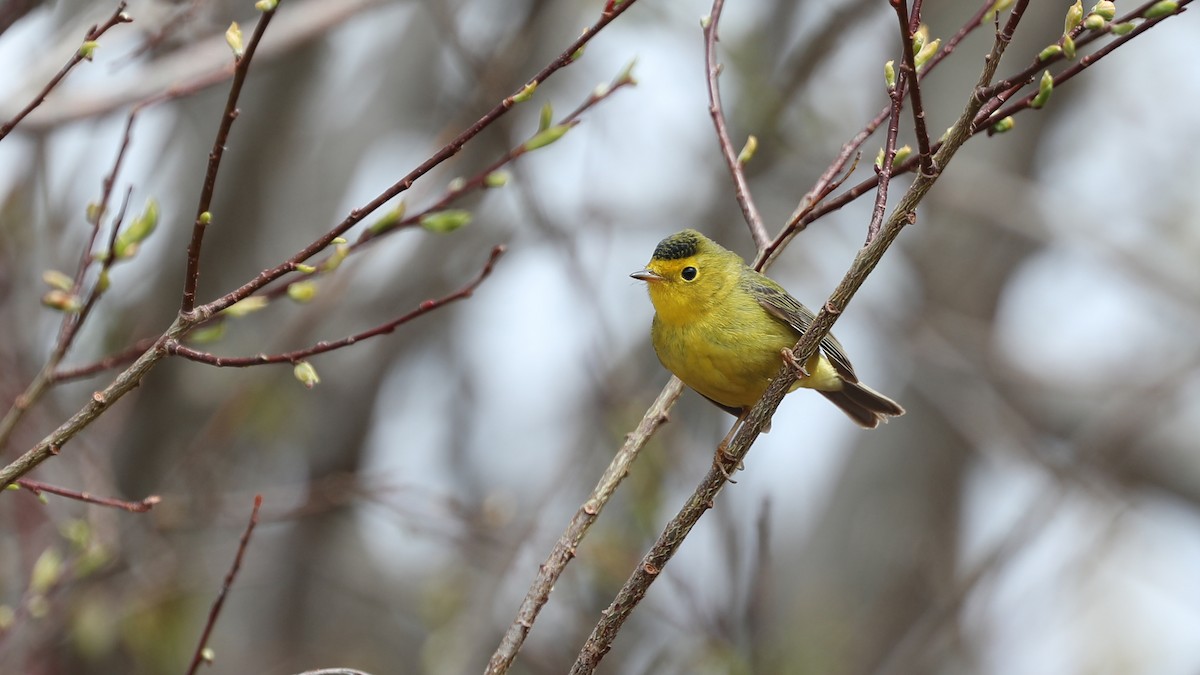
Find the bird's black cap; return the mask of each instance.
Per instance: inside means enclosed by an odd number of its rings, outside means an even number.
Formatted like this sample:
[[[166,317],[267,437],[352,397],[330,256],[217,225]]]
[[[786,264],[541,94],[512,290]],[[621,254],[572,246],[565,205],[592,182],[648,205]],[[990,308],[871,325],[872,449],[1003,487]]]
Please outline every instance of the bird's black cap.
[[[657,260],[673,260],[685,258],[695,255],[698,251],[703,236],[692,230],[685,230],[665,238],[657,245],[652,257]]]

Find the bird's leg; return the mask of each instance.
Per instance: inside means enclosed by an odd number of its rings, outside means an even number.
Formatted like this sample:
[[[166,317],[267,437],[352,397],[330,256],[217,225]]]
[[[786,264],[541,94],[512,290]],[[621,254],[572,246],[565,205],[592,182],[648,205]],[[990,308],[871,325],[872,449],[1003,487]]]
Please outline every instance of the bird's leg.
[[[730,470],[726,468],[726,464],[733,462],[735,458],[727,453],[727,449],[729,444],[749,413],[749,409],[743,409],[726,435],[722,440],[718,446],[714,458],[714,467],[718,468],[730,483],[737,483],[732,478]],[[739,462],[734,471],[744,468],[743,464]]]
[[[806,378],[810,375],[802,364],[799,363],[793,351],[789,348],[786,347],[781,350],[781,355],[784,361],[788,366],[796,371],[801,379]]]

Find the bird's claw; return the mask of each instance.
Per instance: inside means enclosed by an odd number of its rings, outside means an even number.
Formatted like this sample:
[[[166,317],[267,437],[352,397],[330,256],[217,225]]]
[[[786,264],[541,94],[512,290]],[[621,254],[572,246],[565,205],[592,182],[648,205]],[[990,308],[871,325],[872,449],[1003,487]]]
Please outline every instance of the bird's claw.
[[[804,366],[799,363],[793,351],[789,348],[786,347],[781,350],[781,356],[786,364],[797,372],[801,378],[805,378],[810,375],[807,371]]]

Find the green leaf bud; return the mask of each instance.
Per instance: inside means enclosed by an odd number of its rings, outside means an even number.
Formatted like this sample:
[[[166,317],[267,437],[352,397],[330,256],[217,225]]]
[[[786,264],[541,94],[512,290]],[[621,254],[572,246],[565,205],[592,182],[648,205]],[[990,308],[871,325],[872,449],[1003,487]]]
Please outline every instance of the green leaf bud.
[[[737,158],[737,163],[740,165],[745,165],[753,158],[758,146],[758,139],[753,135],[749,135],[744,145]]]
[[[78,550],[84,550],[91,543],[91,529],[89,525],[86,521],[79,519],[71,519],[59,527],[60,534]]]
[[[1176,12],[1179,6],[1177,1],[1172,0],[1161,0],[1150,7],[1143,15],[1145,19],[1156,19],[1162,17],[1167,16]]]
[[[548,102],[543,105],[540,111],[538,127],[539,132],[544,131],[551,126],[553,119],[553,108],[551,103]]]
[[[561,124],[553,126],[538,133],[531,138],[522,146],[524,151],[529,152],[545,147],[557,141],[569,131],[572,125],[570,124]]]
[[[201,658],[204,662],[210,664],[214,663],[215,659],[215,650],[209,646],[205,646],[200,652]]]
[[[42,275],[42,279],[45,284],[50,287],[61,291],[68,292],[74,288],[74,281],[71,277],[60,271],[59,270],[45,270]]]
[[[278,4],[278,0],[258,0],[255,4],[255,9],[263,13],[275,10]]]
[[[265,296],[251,296],[241,300],[226,308],[221,313],[236,318],[240,318],[263,309],[269,304],[270,300]]]
[[[63,570],[63,561],[61,555],[56,548],[51,547],[44,550],[35,562],[32,569],[29,589],[32,593],[40,595],[50,590],[60,580]]]
[[[429,213],[422,216],[420,220],[421,226],[431,232],[443,234],[452,232],[468,224],[472,220],[472,215],[469,211],[458,209],[449,209],[442,211]]]
[[[462,191],[466,184],[465,178],[460,177],[456,177],[450,181],[447,186],[447,191],[450,193],[458,193]]]
[[[301,304],[309,302],[316,296],[317,290],[317,286],[316,282],[309,280],[293,282],[287,286],[287,294],[290,299]]]
[[[1067,35],[1063,37],[1063,53],[1066,59],[1070,60],[1074,60],[1076,56],[1076,47],[1074,39],[1071,36]]]
[[[1080,25],[1083,17],[1083,9],[1081,0],[1077,0],[1070,7],[1067,12],[1064,21],[1063,35],[1067,35]]]
[[[993,133],[1004,133],[1013,129],[1015,125],[1015,119],[1011,116],[1007,116],[999,120],[994,124],[991,129]]]
[[[328,272],[337,269],[349,254],[351,248],[343,242],[335,245],[334,250],[326,260],[320,266],[320,270]]]
[[[97,279],[96,286],[96,292],[102,293],[108,290],[111,284],[111,280],[110,275],[107,269],[102,270]]]
[[[912,152],[911,146],[907,144],[895,150],[892,164],[893,168],[901,164],[911,156]]]
[[[295,270],[303,274],[312,274],[317,271],[317,267],[307,264],[299,263],[295,265]]]
[[[386,213],[368,228],[369,232],[373,235],[379,234],[390,229],[400,222],[404,215],[406,210],[406,203],[402,200],[392,209]]]
[[[1110,0],[1101,0],[1095,4],[1091,10],[1091,12],[1101,17],[1106,21],[1114,20],[1116,11],[1115,3]]]
[[[1048,46],[1041,51],[1038,56],[1038,62],[1045,62],[1062,54],[1063,50],[1061,46],[1057,44],[1053,44]]]
[[[614,81],[617,84],[624,84],[637,85],[637,80],[633,73],[633,70],[637,62],[636,58],[630,60],[618,74]]]
[[[500,171],[496,171],[485,175],[483,182],[485,187],[490,188],[496,188],[505,186],[510,179],[510,175],[508,172]]]
[[[512,96],[511,99],[514,103],[520,103],[525,102],[531,99],[538,86],[537,81],[531,81],[525,85],[520,91]]]
[[[188,334],[187,339],[190,344],[209,344],[217,342],[223,338],[227,331],[227,322],[221,321],[194,330]]]
[[[82,303],[78,297],[68,292],[57,289],[52,289],[44,294],[41,299],[42,304],[47,307],[61,312],[72,313],[78,312],[82,307]]]
[[[940,47],[941,38],[939,38],[925,44],[919,52],[915,55],[914,59],[915,65],[918,70],[922,69],[933,57],[937,52]]]
[[[890,60],[886,62],[884,67],[885,79],[886,84],[889,90],[894,88],[896,84],[896,74],[894,60]]]
[[[331,244],[336,245],[343,245],[348,243],[348,240],[344,237],[338,236],[331,240]]]
[[[928,40],[929,32],[928,26],[922,23],[913,34],[912,39],[912,52],[915,56],[923,48]]]
[[[89,61],[93,60],[94,53],[99,44],[97,41],[86,41],[78,48],[78,54],[81,58]]]
[[[88,223],[94,224],[98,223],[102,215],[102,209],[101,205],[93,202],[87,204],[85,212],[85,217]]]
[[[245,52],[245,48],[242,33],[237,21],[231,23],[225,34],[226,41],[236,59],[241,59]]]
[[[211,223],[212,219],[212,214],[208,211],[200,213],[197,219],[201,225],[207,225]]]
[[[1122,36],[1127,34],[1133,30],[1136,27],[1134,23],[1130,22],[1122,22],[1124,23],[1110,24],[1109,29],[1112,34],[1118,36]]]
[[[1089,30],[1099,30],[1103,28],[1106,22],[1104,18],[1094,12],[1086,16],[1083,23],[1084,27]]]
[[[311,389],[321,381],[314,367],[307,361],[302,361],[295,364],[293,371],[294,377],[307,388]]]
[[[1044,72],[1039,84],[1039,91],[1030,104],[1032,108],[1039,109],[1043,107],[1049,99],[1053,89],[1053,78],[1048,70]]]

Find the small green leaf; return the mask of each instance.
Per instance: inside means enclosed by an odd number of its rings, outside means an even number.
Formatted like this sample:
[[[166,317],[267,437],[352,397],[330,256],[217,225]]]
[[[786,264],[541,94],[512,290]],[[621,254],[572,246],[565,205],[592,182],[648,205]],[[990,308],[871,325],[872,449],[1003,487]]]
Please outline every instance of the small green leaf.
[[[237,21],[231,23],[225,33],[225,37],[227,44],[237,59],[241,59],[245,52],[245,48],[241,31]]]
[[[1177,1],[1171,0],[1161,0],[1150,7],[1143,15],[1145,19],[1155,19],[1173,14],[1177,11],[1179,6]]]
[[[265,296],[250,296],[239,301],[224,309],[222,313],[235,318],[240,318],[260,310],[269,305],[270,300]]]
[[[533,151],[542,148],[551,144],[562,138],[573,125],[569,124],[560,124],[549,128],[535,135],[523,145],[523,149],[527,152]]]
[[[287,290],[287,294],[290,299],[301,304],[311,301],[315,296],[317,292],[317,286],[316,281],[306,280],[294,282],[288,285]]]
[[[472,215],[469,211],[457,209],[450,209],[442,211],[429,213],[422,216],[420,220],[422,227],[431,232],[443,234],[452,232],[468,224],[472,220]]]
[[[539,117],[538,130],[540,132],[544,131],[551,126],[553,119],[553,109],[551,103],[548,102],[542,106]]]
[[[303,384],[306,388],[311,389],[321,381],[314,367],[307,361],[302,361],[295,364],[293,371],[294,377]]]

